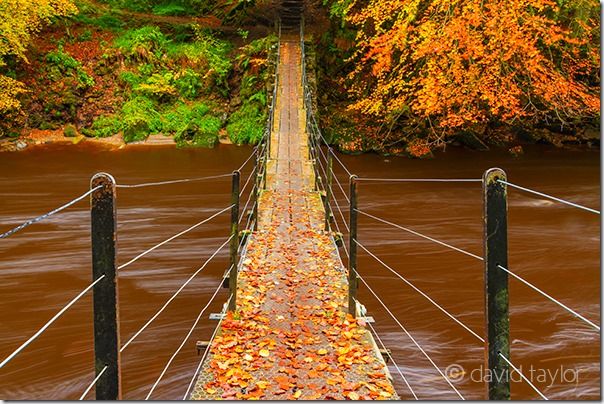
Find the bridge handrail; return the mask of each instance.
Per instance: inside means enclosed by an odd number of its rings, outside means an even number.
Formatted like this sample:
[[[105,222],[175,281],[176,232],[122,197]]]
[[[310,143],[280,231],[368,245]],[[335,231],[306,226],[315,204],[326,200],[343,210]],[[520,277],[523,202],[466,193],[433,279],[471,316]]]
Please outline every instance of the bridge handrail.
[[[600,215],[600,211],[572,202],[556,197],[537,191],[524,187],[514,184],[504,180],[498,179],[498,182],[517,189],[526,192],[534,194],[557,202],[593,213]]]
[[[21,345],[14,351],[3,360],[0,364],[0,369],[2,368],[26,348],[30,344],[35,340],[58,319],[74,304],[78,301],[88,292],[100,281],[106,276],[102,275],[95,280],[84,289],[74,298],[69,302],[47,322],[31,337]]]
[[[389,357],[408,389],[409,389],[415,400],[419,400],[419,399],[415,392],[411,387],[407,379],[404,375],[401,369],[392,356]],[[384,350],[387,350],[386,346],[381,338],[375,329],[370,322],[366,322],[378,342]]]
[[[205,306],[201,309],[197,317],[193,323],[189,330],[183,339],[181,343],[167,362],[165,366],[153,385],[144,400],[149,400],[155,389],[158,385],[172,363],[175,358],[180,352],[193,332],[200,321],[202,316],[214,300],[218,293],[222,288],[222,284],[225,278],[223,278],[219,283],[216,289]]]
[[[199,222],[176,234],[163,241],[144,251],[125,263],[118,266],[118,271],[124,268],[158,248],[189,232],[202,225],[205,224],[220,215],[231,209],[233,205],[226,206],[227,207],[215,212],[215,213]]]
[[[416,340],[407,330],[382,300],[369,285],[362,276],[358,275],[358,277],[363,283],[374,297],[377,299],[387,312],[410,339],[413,343],[420,351],[438,372],[447,383],[455,392],[462,400],[466,400],[454,385],[453,385],[451,381],[441,370],[427,353]]]
[[[81,195],[75,198],[61,206],[54,209],[44,214],[37,217],[33,218],[14,228],[4,233],[0,234],[0,239],[6,238],[31,225],[38,222],[48,218],[57,213],[73,205],[82,200],[101,187],[99,186],[94,188],[87,191]]]
[[[484,338],[479,335],[469,327],[462,322],[458,319],[452,314],[435,301],[428,295],[393,269],[380,258],[375,254],[358,241],[355,241],[358,246],[379,263],[385,268],[387,269],[421,295],[446,315],[467,331],[478,340],[483,343],[485,342]]]
[[[124,351],[168,306],[180,293],[210,262],[231,240],[234,236],[232,235],[224,241],[211,255],[203,264],[203,265],[196,270],[180,287],[164,304],[137,332],[132,335],[124,345],[119,349],[120,353]]]
[[[234,295],[230,295],[227,301],[224,305],[222,310],[220,314],[220,318],[218,323],[214,330],[212,335],[206,348],[204,352],[193,376],[183,397],[183,400],[186,400],[192,387],[209,352],[211,348],[213,342],[220,328],[222,322],[224,318],[228,307],[230,302]]]

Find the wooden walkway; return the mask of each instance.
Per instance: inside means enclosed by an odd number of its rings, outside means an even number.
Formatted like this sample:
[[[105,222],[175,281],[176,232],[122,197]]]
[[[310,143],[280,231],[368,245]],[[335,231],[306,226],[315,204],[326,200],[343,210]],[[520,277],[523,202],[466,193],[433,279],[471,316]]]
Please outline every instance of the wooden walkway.
[[[236,312],[230,312],[223,321],[191,394],[191,399],[365,399],[398,399],[391,382],[391,377],[371,335],[362,322],[347,315],[347,273],[340,260],[334,241],[324,230],[324,209],[319,193],[313,190],[314,181],[312,165],[309,157],[302,96],[299,36],[282,38],[279,66],[280,79],[277,94],[274,125],[271,135],[270,159],[267,165],[267,185],[259,200],[258,228],[251,236],[247,250],[242,258],[238,282]]]

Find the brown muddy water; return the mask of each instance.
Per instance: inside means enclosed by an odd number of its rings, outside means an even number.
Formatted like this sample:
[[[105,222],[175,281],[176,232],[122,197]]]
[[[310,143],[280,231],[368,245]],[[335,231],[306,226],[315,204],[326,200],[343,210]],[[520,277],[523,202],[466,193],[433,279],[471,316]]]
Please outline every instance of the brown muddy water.
[[[66,202],[87,190],[90,177],[99,170],[113,174],[119,183],[126,184],[220,174],[232,171],[249,155],[251,147],[222,146],[215,149],[133,148],[105,152],[83,145],[34,149],[0,155],[0,233]],[[88,201],[83,202],[0,242],[0,360],[5,358],[91,282]],[[509,268],[595,323],[600,325],[600,216],[510,189],[509,194]],[[512,360],[549,399],[600,399],[600,333],[515,279],[510,279]],[[506,169],[510,181],[598,209],[600,205],[600,153],[533,147],[518,159],[497,151],[485,153],[454,149],[427,161],[372,155],[340,157],[358,176],[425,178],[480,178],[485,169],[496,166]],[[358,240],[478,334],[484,335],[482,265],[481,261],[361,216]],[[0,399],[77,399],[94,377],[90,293],[0,371]],[[359,209],[482,256],[481,193],[480,183],[363,183],[359,187]],[[483,344],[369,256],[359,251],[359,271],[443,372],[450,364],[462,366],[456,386],[467,399],[484,399]],[[122,263],[148,248],[229,205],[229,178],[210,181],[118,190],[118,263]],[[160,248],[121,271],[119,288],[122,344],[137,331],[228,236],[228,215],[224,215]],[[123,398],[143,399],[219,283],[228,263],[226,249],[194,279],[158,318],[122,354]],[[371,294],[362,286],[358,295],[376,321],[374,325],[420,399],[456,399],[456,395]],[[195,340],[208,340],[217,323],[205,317],[167,372],[152,399],[181,399],[198,363]],[[526,382],[513,381],[512,399],[540,398]],[[396,388],[403,399],[412,398],[391,363]],[[222,291],[207,312],[219,312],[227,294]],[[349,214],[343,195],[336,191],[344,215]],[[344,172],[335,167],[346,191],[347,186]]]

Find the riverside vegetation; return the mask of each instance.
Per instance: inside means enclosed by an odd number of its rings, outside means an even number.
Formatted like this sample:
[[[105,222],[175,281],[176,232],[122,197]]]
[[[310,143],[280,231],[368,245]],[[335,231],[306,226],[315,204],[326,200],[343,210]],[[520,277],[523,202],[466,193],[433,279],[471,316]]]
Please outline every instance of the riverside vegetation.
[[[62,130],[65,136],[103,138],[122,134],[125,142],[142,141],[152,134],[172,136],[178,145],[214,146],[220,136],[237,144],[257,142],[261,138],[267,115],[267,90],[271,84],[272,70],[269,66],[270,53],[276,49],[277,37],[272,35],[249,38],[249,32],[241,29],[229,33],[210,27],[221,23],[217,18],[195,19],[191,12],[208,12],[210,2],[175,3],[125,2],[96,3],[81,1],[75,3],[52,1],[47,4],[47,16],[41,16],[34,5],[30,11],[33,25],[14,28],[12,33],[8,28],[0,28],[2,36],[14,35],[13,43],[6,49],[0,48],[0,85],[4,90],[0,96],[1,136],[15,138],[35,130],[49,132]],[[49,25],[35,38],[30,37],[43,22]],[[11,13],[9,4],[0,7],[0,15],[6,16]],[[24,46],[29,39],[32,46]]]
[[[342,151],[352,153],[367,151],[422,157],[432,156],[432,151],[458,144],[485,150],[492,146],[508,148],[512,154],[521,154],[524,142],[599,147],[600,98],[600,35],[599,4],[592,0],[439,1],[435,0],[324,0],[307,4],[309,67],[316,71],[318,116],[326,137]],[[14,145],[17,138],[39,133],[59,132],[74,139],[122,137],[125,142],[140,141],[155,133],[174,138],[178,145],[213,146],[221,138],[239,144],[258,141],[267,115],[267,99],[272,81],[271,56],[278,38],[269,34],[276,13],[268,0],[103,0],[50,0],[30,1],[6,0],[0,4],[0,58],[0,144]]]

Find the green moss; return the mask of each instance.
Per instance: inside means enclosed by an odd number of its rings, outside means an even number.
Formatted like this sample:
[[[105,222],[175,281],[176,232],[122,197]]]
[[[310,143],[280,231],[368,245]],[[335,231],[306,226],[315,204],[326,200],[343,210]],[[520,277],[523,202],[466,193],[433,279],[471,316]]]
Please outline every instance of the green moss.
[[[69,124],[64,127],[64,136],[67,137],[76,137],[78,134],[78,132],[75,126],[71,124]]]
[[[128,142],[139,141],[147,138],[149,134],[161,132],[162,128],[161,116],[157,110],[154,101],[142,96],[137,96],[123,105],[122,114],[124,141]]]
[[[77,88],[81,88],[83,89],[88,88],[94,85],[94,79],[84,71],[80,62],[79,62],[66,52],[63,49],[61,44],[56,51],[49,52],[46,56],[47,67],[52,77],[55,81],[67,76],[75,77],[77,80]]]
[[[85,135],[95,137],[107,137],[112,136],[119,133],[122,129],[122,124],[121,120],[117,117],[113,115],[107,116],[101,116],[96,118],[90,128],[83,129],[82,131]]]
[[[240,144],[247,143],[254,144],[258,142],[262,137],[266,121],[266,114],[261,106],[256,103],[247,102],[230,116],[226,129],[230,139],[233,143]]]

